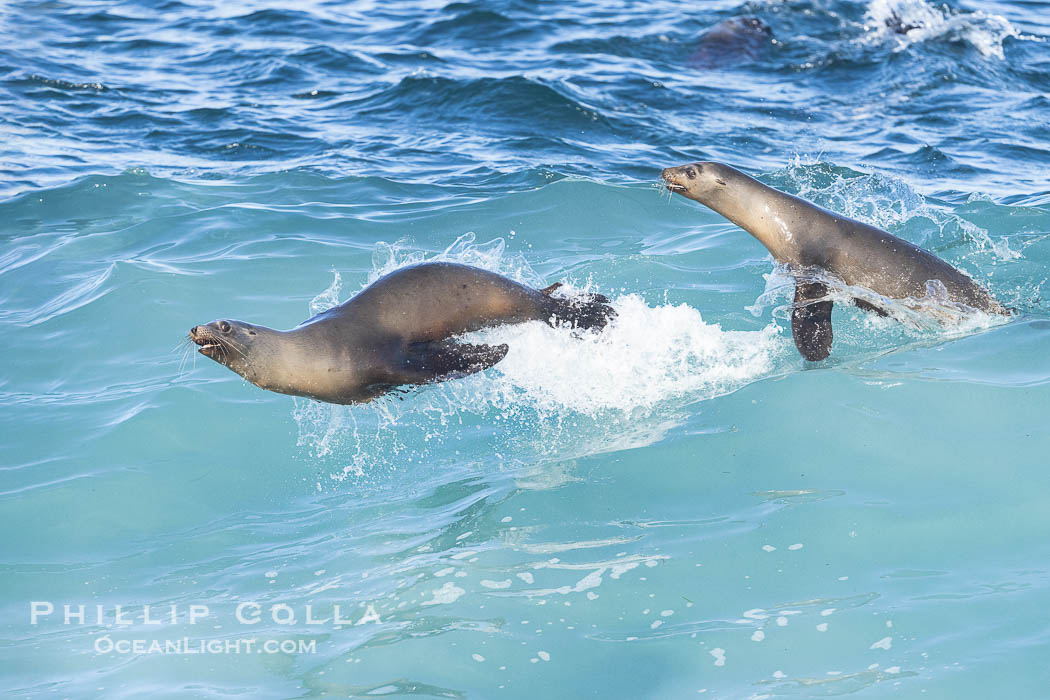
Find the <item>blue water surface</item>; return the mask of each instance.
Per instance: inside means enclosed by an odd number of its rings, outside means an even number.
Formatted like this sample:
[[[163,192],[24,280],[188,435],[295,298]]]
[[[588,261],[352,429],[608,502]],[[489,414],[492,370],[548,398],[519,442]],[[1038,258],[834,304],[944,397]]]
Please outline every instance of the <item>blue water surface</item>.
[[[5,353],[0,383],[1,685],[6,698],[208,698],[405,697],[476,698],[1046,697],[1050,681],[1050,482],[1046,415],[1050,399],[1050,3],[903,0],[354,2],[13,1],[0,13],[0,327]],[[511,346],[507,359],[484,373],[346,408],[264,392],[192,350],[184,336],[192,325],[226,317],[287,329],[398,267],[429,258],[479,265],[538,287],[557,282],[610,296],[619,316],[600,336],[533,323],[483,331],[479,337]],[[791,281],[756,240],[716,214],[657,186],[659,169],[697,159],[723,159],[772,185],[894,232],[963,268],[1019,313],[1008,319],[925,315],[899,305],[888,319],[836,304],[833,357],[808,367],[791,345]]]

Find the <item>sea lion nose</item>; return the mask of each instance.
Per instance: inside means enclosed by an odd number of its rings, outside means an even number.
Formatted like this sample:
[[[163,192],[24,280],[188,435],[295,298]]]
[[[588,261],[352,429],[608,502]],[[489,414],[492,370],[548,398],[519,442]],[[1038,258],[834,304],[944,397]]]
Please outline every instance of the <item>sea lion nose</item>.
[[[674,168],[666,168],[662,171],[661,175],[663,179],[668,180],[673,174]]]
[[[190,329],[190,334],[191,338],[196,338],[199,332],[199,326],[195,326]]]

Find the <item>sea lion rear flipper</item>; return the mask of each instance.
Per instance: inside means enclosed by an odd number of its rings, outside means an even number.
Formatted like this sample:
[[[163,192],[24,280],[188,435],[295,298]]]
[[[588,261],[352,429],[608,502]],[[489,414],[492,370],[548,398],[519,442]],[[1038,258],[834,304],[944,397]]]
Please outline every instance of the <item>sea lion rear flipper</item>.
[[[451,340],[411,343],[404,361],[412,371],[423,375],[420,381],[433,381],[472,374],[489,368],[504,358],[510,348],[506,344],[494,345],[458,343]]]
[[[854,298],[853,303],[856,308],[866,311],[874,313],[882,317],[886,317],[890,315],[886,310],[876,305],[858,298]]]
[[[815,362],[826,359],[830,355],[833,337],[831,319],[833,304],[832,300],[813,301],[827,297],[827,287],[822,283],[796,280],[796,286],[792,319],[792,335],[797,348],[806,360]]]
[[[562,286],[563,286],[561,282],[556,282],[541,290],[540,290],[543,295],[549,296],[555,291]]]
[[[561,324],[566,324],[576,329],[601,330],[617,315],[608,298],[603,295],[595,293],[582,294],[572,297],[557,297],[549,296],[550,292],[562,285],[558,284],[541,291],[549,297],[549,311],[551,315],[547,320],[548,324],[554,326]]]

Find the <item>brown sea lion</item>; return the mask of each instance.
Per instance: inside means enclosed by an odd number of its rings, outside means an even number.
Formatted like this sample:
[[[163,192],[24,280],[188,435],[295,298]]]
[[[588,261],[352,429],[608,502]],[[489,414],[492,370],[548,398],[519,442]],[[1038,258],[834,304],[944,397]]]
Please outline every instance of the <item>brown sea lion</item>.
[[[597,294],[566,298],[551,295],[560,283],[539,291],[485,270],[455,263],[425,263],[399,269],[385,276],[344,303],[315,316],[291,330],[281,331],[232,320],[220,320],[192,328],[189,335],[203,353],[263,389],[339,404],[366,402],[401,385],[423,384],[470,374],[490,367],[505,357],[509,347],[459,343],[454,336],[498,325],[537,320],[587,329],[603,328],[615,314],[605,297]]]
[[[753,235],[771,252],[775,259],[796,271],[795,304],[792,319],[792,334],[797,348],[807,360],[816,361],[829,357],[832,343],[831,315],[833,302],[827,298],[827,285],[798,274],[814,267],[832,273],[848,285],[864,287],[892,299],[921,298],[927,295],[929,281],[942,284],[949,300],[987,313],[1006,314],[1010,312],[968,275],[929,252],[876,227],[827,210],[798,197],[774,189],[723,163],[699,162],[663,170],[662,175],[668,189],[711,208]],[[853,300],[858,307],[884,315],[885,311],[865,301]]]

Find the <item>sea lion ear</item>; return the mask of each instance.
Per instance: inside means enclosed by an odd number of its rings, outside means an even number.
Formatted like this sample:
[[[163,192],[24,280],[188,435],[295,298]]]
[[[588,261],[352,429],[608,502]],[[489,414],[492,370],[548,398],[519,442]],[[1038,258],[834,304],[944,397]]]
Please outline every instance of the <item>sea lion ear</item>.
[[[826,285],[819,282],[806,282],[796,279],[796,287],[792,317],[792,336],[798,350],[807,361],[814,362],[824,360],[830,355],[833,337],[831,318],[833,303],[830,299],[826,299],[828,292]]]

